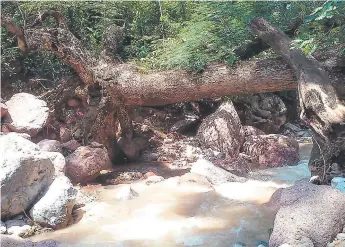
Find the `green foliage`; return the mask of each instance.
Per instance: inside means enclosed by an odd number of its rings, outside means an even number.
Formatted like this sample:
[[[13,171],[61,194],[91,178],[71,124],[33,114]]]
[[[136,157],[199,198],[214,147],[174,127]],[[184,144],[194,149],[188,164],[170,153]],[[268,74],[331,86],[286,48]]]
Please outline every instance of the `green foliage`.
[[[185,27],[181,28],[179,32],[176,36],[169,39],[152,42],[151,49],[152,52],[144,59],[140,59],[139,64],[154,69],[163,69],[186,68],[198,71],[202,71],[207,63],[215,61],[226,63],[230,68],[238,59],[233,51],[238,47],[253,40],[253,35],[247,25],[254,17],[264,17],[273,24],[284,30],[290,29],[293,24],[300,20],[307,14],[312,12],[315,7],[322,4],[318,2],[299,3],[301,2],[200,2],[196,4],[190,20],[185,22]]]
[[[328,1],[324,3],[320,6],[314,9],[314,10],[310,15],[306,16],[304,24],[300,27],[300,31],[297,36],[293,43],[295,47],[299,47],[305,54],[309,55],[313,53],[317,50],[321,50],[327,48],[332,47],[337,50],[339,50],[339,55],[341,55],[344,49],[345,39],[345,2],[333,0],[334,1]]]
[[[16,24],[23,27],[27,27],[37,15],[38,11],[52,9],[61,11],[71,32],[82,41],[86,48],[94,52],[95,56],[100,55],[102,35],[106,27],[112,24],[125,26],[126,35],[123,49],[120,55],[122,59],[148,69],[162,70],[167,69],[188,69],[201,72],[209,62],[222,62],[231,67],[240,60],[234,52],[236,48],[249,42],[253,39],[253,35],[247,25],[254,17],[263,17],[283,30],[287,30],[298,21],[305,20],[296,33],[295,46],[301,47],[306,54],[311,54],[317,50],[331,46],[341,46],[345,43],[344,22],[345,4],[341,1],[329,1],[325,2],[313,1],[304,2],[298,1],[268,1],[264,2],[254,1],[201,2],[197,1],[155,1],[53,1],[1,2],[2,14],[11,17]],[[46,52],[37,52],[25,57],[16,48],[16,39],[2,27],[1,38],[1,56],[2,73],[13,74],[18,73],[13,64],[21,60],[27,74],[50,76],[56,79],[66,74],[71,73],[71,69],[51,54]],[[43,26],[54,26],[54,20],[48,20]],[[345,53],[343,46],[339,51]]]

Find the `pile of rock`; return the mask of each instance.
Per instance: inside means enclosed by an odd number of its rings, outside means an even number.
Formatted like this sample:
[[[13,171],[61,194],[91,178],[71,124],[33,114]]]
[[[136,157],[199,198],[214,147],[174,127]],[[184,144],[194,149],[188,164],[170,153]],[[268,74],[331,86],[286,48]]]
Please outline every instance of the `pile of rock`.
[[[73,186],[68,178],[64,175],[65,165],[65,160],[61,153],[44,151],[41,150],[38,145],[16,133],[2,133],[0,137],[1,153],[1,186],[2,190],[1,203],[1,219],[5,221],[6,228],[2,232],[19,236],[24,236],[30,232],[33,224],[38,223],[43,226],[55,229],[64,227],[72,221],[71,212],[75,202],[77,191]],[[22,215],[27,213],[30,218]]]
[[[49,122],[49,109],[45,102],[30,94],[21,93],[15,95],[8,101],[1,104],[2,132],[0,136],[0,155],[2,159],[0,164],[2,172],[0,176],[1,184],[1,233],[16,236],[27,237],[41,231],[59,229],[73,223],[72,210],[75,205],[78,191],[71,183],[86,183],[92,181],[99,175],[101,170],[108,169],[112,166],[106,150],[102,145],[95,143],[84,147],[72,140],[61,145],[60,141],[44,139],[36,144],[31,141]],[[65,158],[63,154],[67,148],[70,154]],[[6,237],[4,241],[13,241]]]
[[[240,166],[245,167],[249,170],[254,170],[260,168],[273,167],[285,165],[293,165],[298,163],[299,159],[299,147],[297,142],[291,138],[277,134],[265,135],[262,131],[250,126],[243,126],[231,101],[226,101],[219,107],[217,111],[204,119],[198,130],[197,136],[204,146],[224,154],[226,158],[222,163],[221,166],[228,170],[238,170]]]

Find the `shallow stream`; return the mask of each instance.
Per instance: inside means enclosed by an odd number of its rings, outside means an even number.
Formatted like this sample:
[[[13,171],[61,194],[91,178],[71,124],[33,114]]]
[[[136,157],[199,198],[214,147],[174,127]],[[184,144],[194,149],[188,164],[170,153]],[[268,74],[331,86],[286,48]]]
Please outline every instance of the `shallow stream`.
[[[307,165],[311,148],[311,144],[300,144],[301,160],[297,166],[275,168],[258,171],[251,174],[251,178],[260,180],[252,180],[244,184],[230,183],[222,185],[215,191],[205,192],[204,188],[196,186],[182,186],[177,184],[178,177],[171,177],[161,182],[146,187],[141,183],[133,184],[132,188],[139,193],[138,197],[129,201],[120,202],[115,200],[114,196],[122,185],[118,186],[108,186],[98,188],[100,201],[89,203],[83,208],[86,212],[80,222],[65,229],[32,237],[32,240],[54,239],[64,243],[64,246],[83,247],[95,246],[100,247],[156,247],[208,246],[219,247],[228,247],[239,241],[249,246],[257,246],[260,241],[268,241],[269,231],[273,226],[274,213],[259,205],[267,202],[276,189],[289,186],[296,181],[310,176]]]

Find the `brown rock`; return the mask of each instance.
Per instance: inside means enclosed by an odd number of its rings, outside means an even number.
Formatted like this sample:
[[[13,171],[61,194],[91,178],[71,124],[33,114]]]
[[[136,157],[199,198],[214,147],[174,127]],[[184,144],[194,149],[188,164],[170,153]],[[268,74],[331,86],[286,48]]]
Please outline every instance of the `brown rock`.
[[[276,167],[284,165],[293,165],[298,163],[299,159],[299,146],[297,142],[291,138],[285,136],[274,134],[269,135],[247,136],[242,148],[244,153],[252,157],[253,162],[258,163],[261,168],[270,167]]]
[[[147,179],[149,177],[154,176],[158,176],[153,172],[148,172],[144,174],[143,178]]]
[[[100,173],[101,170],[106,170],[111,168],[111,164],[106,148],[94,148],[87,146],[83,146],[78,148],[71,154],[66,158],[66,174],[73,182],[78,183],[85,183],[93,181]]]
[[[71,151],[74,151],[82,145],[77,141],[75,140],[71,140],[69,141],[62,144],[61,143],[61,147]]]
[[[241,153],[240,153],[238,157],[234,158],[228,158],[216,160],[215,159],[214,164],[226,170],[239,176],[244,176],[249,172],[253,170],[259,169],[259,165],[257,163],[253,163],[251,157],[245,154]]]
[[[8,109],[6,105],[2,103],[0,103],[1,109],[1,118],[5,116],[8,112]]]
[[[226,102],[222,103],[215,113],[212,114],[205,118],[198,129],[197,136],[203,145],[217,151],[225,153],[228,157],[237,157],[240,152],[240,148],[244,140],[244,134],[240,120],[234,107],[231,101]]]

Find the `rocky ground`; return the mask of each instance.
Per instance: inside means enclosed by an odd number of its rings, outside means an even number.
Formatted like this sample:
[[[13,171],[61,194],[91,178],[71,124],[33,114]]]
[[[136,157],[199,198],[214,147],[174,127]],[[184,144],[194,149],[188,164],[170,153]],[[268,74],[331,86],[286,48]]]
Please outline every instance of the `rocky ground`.
[[[180,177],[180,184],[193,181],[212,190],[227,183],[243,183],[249,180],[248,173],[256,170],[297,164],[300,158],[298,141],[309,142],[311,134],[303,125],[286,123],[284,103],[272,94],[255,98],[256,106],[251,112],[239,109],[237,101],[226,100],[207,107],[202,107],[204,103],[193,103],[180,106],[176,105],[161,109],[147,108],[138,109],[135,113],[134,122],[137,141],[142,143],[142,151],[139,160],[140,165],[128,163],[117,165],[113,165],[103,144],[92,142],[86,142],[86,134],[78,123],[88,111],[72,99],[67,102],[69,111],[63,124],[55,119],[49,104],[33,95],[25,93],[14,94],[7,102],[1,102],[1,133],[0,137],[2,174],[1,179],[1,243],[5,246],[57,246],[58,242],[50,241],[34,243],[23,239],[42,232],[59,230],[79,221],[82,216],[78,213],[83,206],[97,199],[97,194],[81,192],[79,188],[85,186],[128,184],[141,181],[147,184],[158,183],[172,175]],[[345,239],[341,232],[345,223],[345,194],[345,185],[344,178],[338,177],[332,180],[333,189],[329,186],[318,186],[303,182],[287,189],[279,189],[267,205],[278,211],[268,246],[280,246],[284,244],[291,246],[325,246],[335,238],[331,246],[343,246]],[[140,193],[128,185],[115,196],[119,200],[128,200],[137,197]],[[126,158],[122,158],[121,162],[126,162]],[[262,110],[269,114],[262,114]]]

